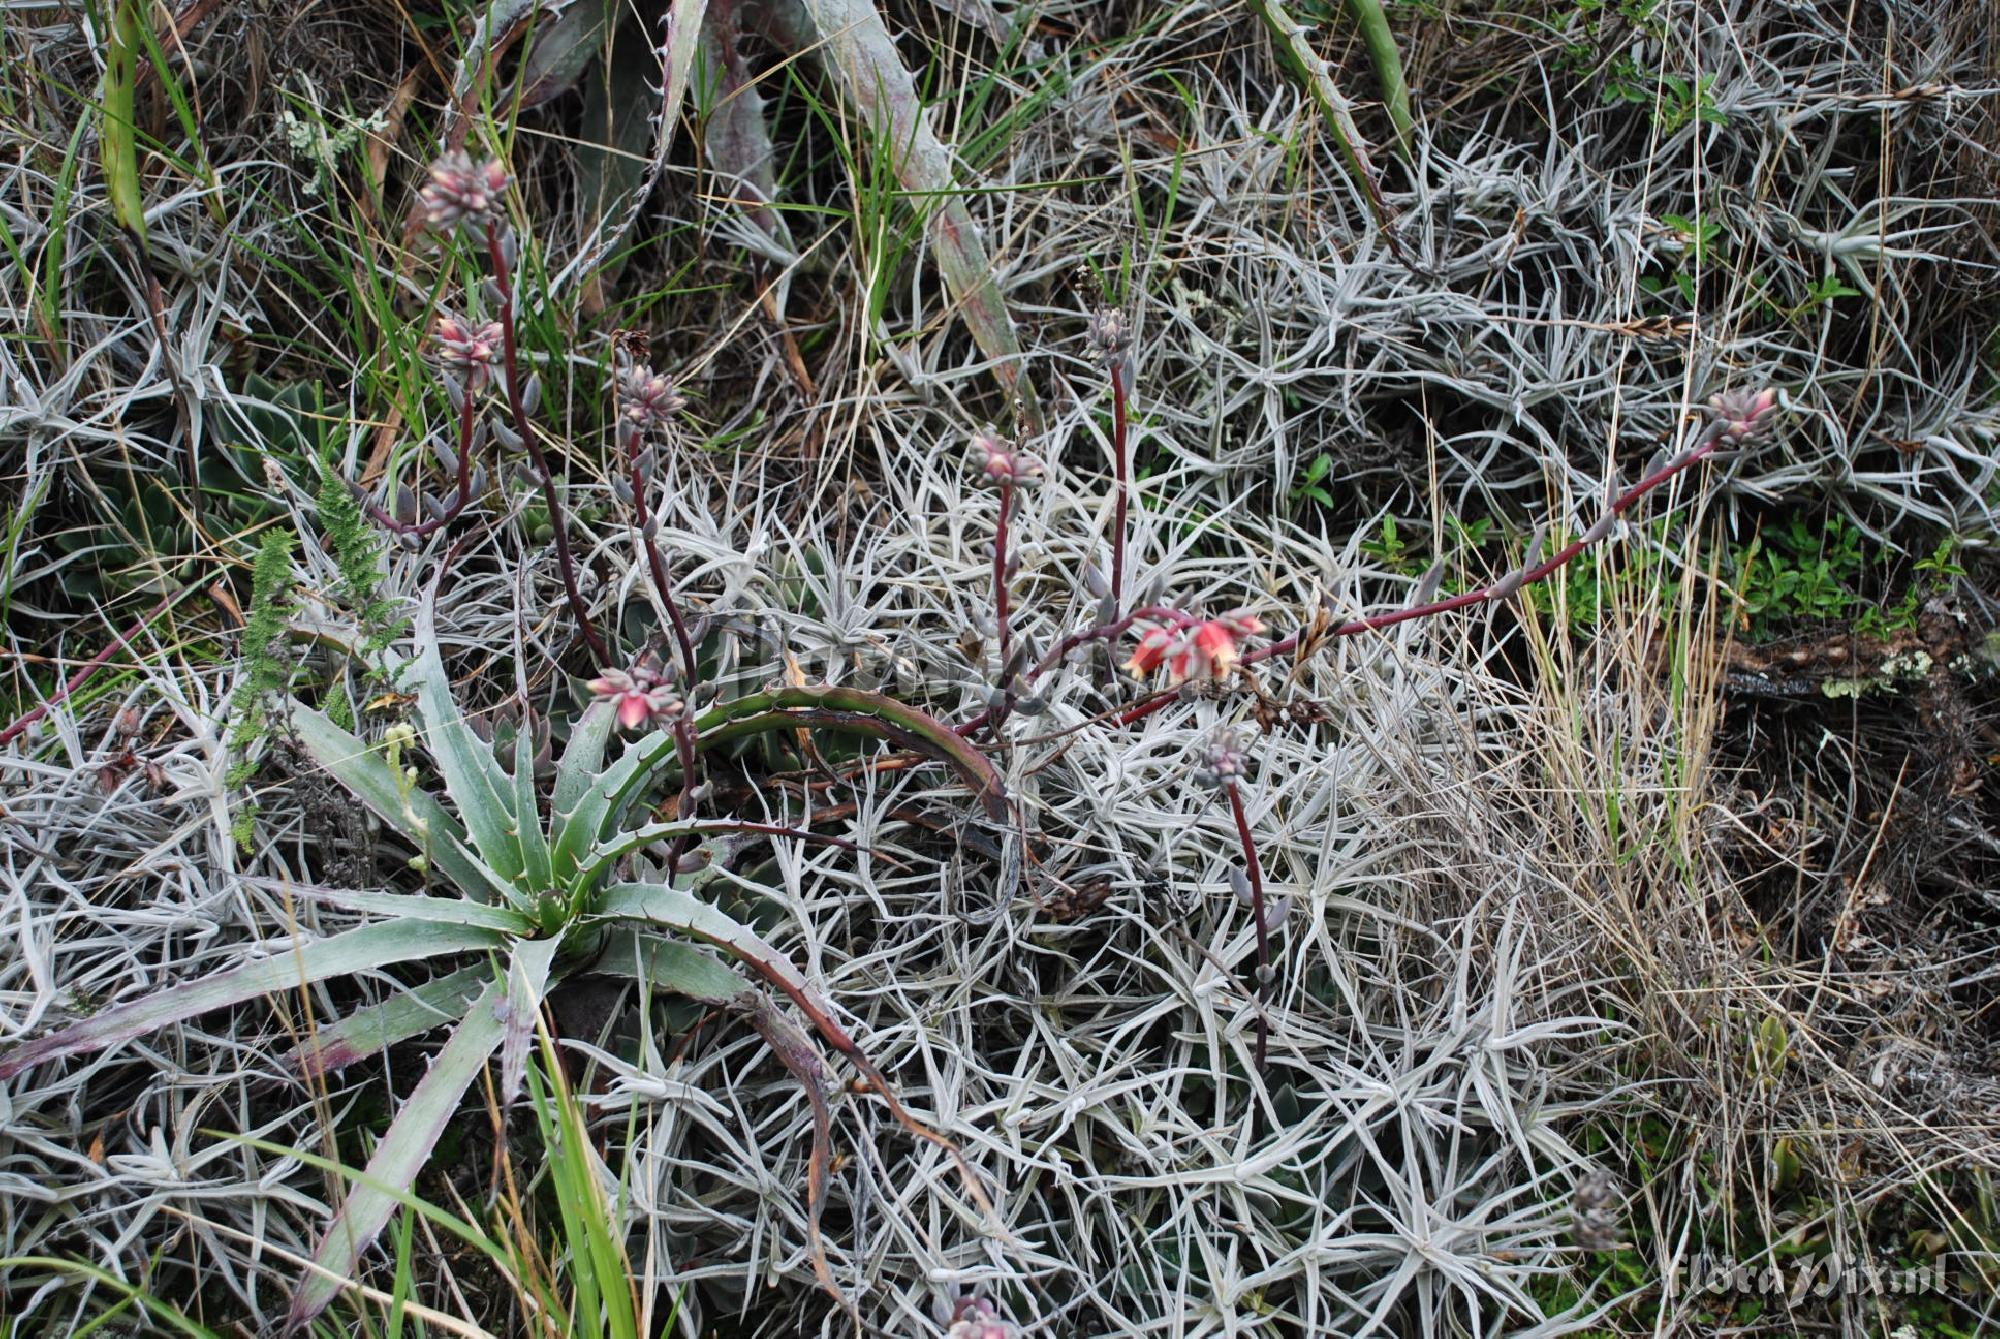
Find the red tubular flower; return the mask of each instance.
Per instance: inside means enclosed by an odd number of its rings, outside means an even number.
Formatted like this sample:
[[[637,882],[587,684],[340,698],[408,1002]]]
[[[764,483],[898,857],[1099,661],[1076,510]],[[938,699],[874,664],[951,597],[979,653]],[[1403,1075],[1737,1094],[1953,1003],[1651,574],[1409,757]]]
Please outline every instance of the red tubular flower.
[[[1176,630],[1167,627],[1155,625],[1147,628],[1141,635],[1137,646],[1132,655],[1125,663],[1124,667],[1133,674],[1142,676],[1150,674],[1162,664],[1176,640]]]
[[[1241,659],[1240,638],[1263,633],[1265,625],[1256,617],[1240,611],[1207,620],[1191,621],[1177,626],[1147,625],[1126,668],[1136,674],[1145,675],[1165,664],[1171,682],[1176,685],[1190,680],[1223,678],[1232,672]]]

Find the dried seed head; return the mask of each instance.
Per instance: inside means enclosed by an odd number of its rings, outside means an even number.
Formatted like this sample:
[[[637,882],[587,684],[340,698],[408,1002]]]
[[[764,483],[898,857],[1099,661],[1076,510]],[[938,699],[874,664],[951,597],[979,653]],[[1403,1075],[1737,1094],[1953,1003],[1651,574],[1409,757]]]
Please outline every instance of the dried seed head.
[[[1572,1234],[1578,1246],[1587,1251],[1610,1251],[1618,1249],[1620,1232],[1619,1189],[1615,1181],[1601,1170],[1593,1170],[1586,1173],[1575,1186],[1572,1207]]]
[[[461,150],[443,155],[432,165],[429,180],[420,192],[427,224],[435,231],[447,231],[465,224],[482,224],[496,217],[500,202],[511,180],[500,161],[492,160],[476,164]]]
[[[440,365],[456,374],[467,388],[476,391],[487,384],[504,353],[504,333],[498,321],[476,325],[447,316],[441,316],[433,327],[433,342]]]
[[[621,424],[631,430],[642,434],[670,427],[676,414],[685,408],[687,402],[670,379],[642,365],[629,364],[619,367],[616,378],[617,408]]]

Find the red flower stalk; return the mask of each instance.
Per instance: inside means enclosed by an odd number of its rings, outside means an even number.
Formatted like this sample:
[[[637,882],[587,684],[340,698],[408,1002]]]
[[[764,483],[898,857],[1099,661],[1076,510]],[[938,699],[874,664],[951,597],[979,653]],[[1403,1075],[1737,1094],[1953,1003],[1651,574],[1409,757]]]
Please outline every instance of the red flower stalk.
[[[516,314],[512,281],[511,246],[497,214],[486,217],[486,245],[502,337],[502,367],[506,397],[515,432],[527,452],[549,517],[566,599],[582,637],[597,664],[603,666],[611,659],[591,620],[577,579],[575,562],[568,542],[566,516],[528,407],[526,382],[520,373]]]
[[[974,433],[971,444],[971,460],[981,479],[997,486],[1000,494],[995,533],[992,572],[1002,706],[994,723],[995,729],[1011,707],[1014,670],[1012,664],[1010,590],[1011,571],[1008,552],[1009,528],[1016,486],[1037,486],[1042,470],[1040,460],[1001,438],[990,426]]]
[[[1247,755],[1240,735],[1231,727],[1222,727],[1211,738],[1205,765],[1199,778],[1226,793],[1244,858],[1249,894],[1248,901],[1254,925],[1257,959],[1255,992],[1258,1003],[1254,1060],[1260,1074],[1265,1067],[1268,1039],[1268,1018],[1264,1007],[1275,975],[1270,962],[1269,934],[1271,922],[1279,918],[1289,904],[1284,898],[1277,907],[1267,909],[1260,860],[1240,792],[1240,783],[1247,770]]]
[[[1773,389],[1752,392],[1727,392],[1710,400],[1710,421],[1700,437],[1690,446],[1651,469],[1643,479],[1616,495],[1602,515],[1578,538],[1543,560],[1536,545],[1527,564],[1486,586],[1442,600],[1422,600],[1413,606],[1348,621],[1317,634],[1322,642],[1362,634],[1481,603],[1504,600],[1560,570],[1587,548],[1610,536],[1618,519],[1644,496],[1721,449],[1746,446],[1772,428],[1779,400]],[[1301,641],[1296,634],[1240,655],[1236,662],[1247,665],[1296,651]],[[1158,694],[1119,715],[1120,724],[1130,724],[1164,708],[1173,700],[1172,694]]]
[[[648,434],[671,432],[676,414],[687,404],[670,379],[643,366],[628,363],[620,366],[615,377],[618,437],[625,453],[639,539],[647,559],[649,576],[667,612],[678,649],[687,686],[691,692],[697,681],[697,664],[694,648],[673,590],[664,560],[654,539],[654,526],[649,504],[650,463],[642,447]]]
[[[1116,308],[1104,307],[1092,314],[1089,338],[1105,361],[1113,397],[1114,515],[1112,536],[1111,613],[1114,617],[1123,606],[1125,550],[1129,500],[1129,334],[1123,313]]]

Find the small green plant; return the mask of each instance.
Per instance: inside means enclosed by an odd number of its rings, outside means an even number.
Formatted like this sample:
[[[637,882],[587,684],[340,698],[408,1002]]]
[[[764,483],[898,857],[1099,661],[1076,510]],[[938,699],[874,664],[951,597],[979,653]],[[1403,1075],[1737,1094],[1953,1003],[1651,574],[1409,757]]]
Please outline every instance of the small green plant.
[[[242,642],[242,671],[231,702],[231,727],[228,743],[236,758],[226,778],[232,791],[246,786],[257,767],[250,753],[268,732],[270,703],[287,689],[291,665],[283,644],[293,605],[289,590],[294,536],[290,530],[276,525],[267,531],[253,565],[252,597]],[[249,850],[253,841],[257,804],[247,796],[237,804],[231,830],[241,849]]]
[[[1288,495],[1295,504],[1309,501],[1325,508],[1335,507],[1335,501],[1327,486],[1334,460],[1329,453],[1321,452],[1314,457],[1304,470],[1297,475]]]
[[[522,1089],[530,1039],[548,989],[575,970],[622,973],[711,1005],[750,1009],[755,992],[738,973],[687,943],[643,933],[664,930],[722,949],[786,995],[853,1065],[912,1134],[945,1142],[907,1115],[884,1079],[804,974],[745,925],[699,895],[724,877],[720,857],[745,824],[630,821],[682,757],[673,732],[655,728],[607,767],[603,755],[630,692],[590,707],[576,727],[546,796],[537,785],[533,730],[518,731],[508,770],[476,733],[451,696],[428,601],[415,629],[419,652],[405,672],[451,809],[427,792],[404,753],[415,734],[397,731],[384,756],[310,706],[291,702],[289,725],[305,752],[418,851],[416,863],[440,876],[457,896],[443,897],[376,891],[316,890],[315,895],[377,918],[372,923],[97,1014],[0,1057],[0,1079],[61,1056],[103,1049],[178,1021],[287,989],[412,961],[470,956],[471,965],[326,1026],[293,1060],[305,1074],[324,1073],[450,1022],[452,1034],[381,1140],[315,1254],[316,1270],[297,1288],[289,1318],[296,1329],[331,1302],[427,1161],[466,1091],[497,1051],[503,1104]],[[947,728],[912,708],[852,689],[794,689],[756,695],[715,707],[695,724],[703,743],[820,724],[814,712],[835,712],[846,729],[869,726],[950,760],[995,809],[1002,789],[990,763]],[[290,536],[273,533],[260,557],[260,594],[246,641],[248,656],[283,633],[281,587],[289,572]],[[665,882],[618,877],[627,856],[668,843],[680,851]],[[289,677],[274,658],[245,681],[251,711]],[[682,711],[679,701],[644,694],[648,718]],[[809,1194],[815,1254],[824,1156]],[[761,891],[730,874],[738,891]]]
[[[1847,617],[1857,600],[1854,591],[1864,568],[1861,533],[1837,515],[1817,526],[1796,513],[1781,527],[1764,527],[1745,548],[1731,555],[1728,566],[1744,626],[1761,635],[1770,632],[1774,624],[1785,619],[1839,619]]]
[[[1376,538],[1361,541],[1360,550],[1373,557],[1387,569],[1401,574],[1412,575],[1423,570],[1424,565],[1421,559],[1412,553],[1402,535],[1397,520],[1392,516],[1386,515],[1382,518]]]
[[[1912,577],[1903,594],[1892,604],[1865,608],[1856,620],[1856,630],[1865,636],[1882,639],[1917,628],[1919,615],[1926,601],[1949,591],[1954,582],[1967,574],[1958,558],[1961,543],[1956,536],[1946,534],[1929,553],[1915,562]]]
[[[1659,92],[1654,107],[1654,121],[1664,134],[1671,135],[1693,122],[1726,126],[1729,118],[1716,107],[1712,93],[1715,75],[1704,75],[1694,82],[1673,73],[1662,73],[1659,77]]]

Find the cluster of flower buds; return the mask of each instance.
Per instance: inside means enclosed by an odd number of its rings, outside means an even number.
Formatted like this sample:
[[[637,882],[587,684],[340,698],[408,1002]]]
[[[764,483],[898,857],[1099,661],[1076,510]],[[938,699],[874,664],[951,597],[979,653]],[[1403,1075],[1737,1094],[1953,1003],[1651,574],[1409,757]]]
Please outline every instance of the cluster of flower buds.
[[[429,180],[420,192],[427,224],[434,230],[442,232],[465,225],[483,224],[496,217],[511,178],[497,159],[475,164],[462,150],[444,154],[432,165]]]
[[[996,484],[1032,487],[1039,483],[1043,465],[1038,459],[1003,438],[990,426],[973,433],[971,444],[971,462],[983,479]]]
[[[643,435],[668,429],[687,402],[671,379],[642,365],[628,363],[620,366],[616,374],[615,394],[620,431]]]
[[[993,1303],[985,1298],[974,1295],[961,1298],[955,1306],[945,1339],[1018,1339],[1020,1332],[1018,1327],[1001,1317]]]
[[[1238,783],[1245,778],[1249,755],[1242,735],[1234,727],[1224,726],[1217,729],[1209,739],[1203,766],[1197,773],[1197,778],[1203,785],[1219,790]]]
[[[433,329],[433,340],[439,364],[456,375],[466,389],[476,392],[488,384],[504,353],[504,333],[499,322],[475,324],[448,316],[440,316]]]
[[[1231,673],[1241,659],[1240,639],[1263,633],[1265,624],[1259,619],[1241,610],[1212,619],[1167,623],[1144,621],[1134,625],[1141,630],[1137,647],[1124,666],[1134,675],[1147,676],[1164,665],[1174,685],[1193,680],[1220,679]]]
[[[650,654],[646,652],[627,670],[606,670],[585,685],[596,698],[613,704],[619,726],[629,731],[644,725],[664,726],[670,724],[685,712],[685,702],[672,685],[671,676],[662,672]]]
[[[1778,407],[1778,396],[1775,390],[1767,388],[1759,391],[1730,391],[1717,394],[1710,399],[1709,406],[1720,442],[1729,447],[1740,447],[1758,438],[1769,425]]]
[[[1099,307],[1090,318],[1087,338],[1108,363],[1116,362],[1128,352],[1130,347],[1130,331],[1123,311],[1119,307]]]

